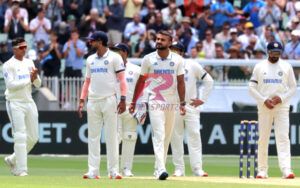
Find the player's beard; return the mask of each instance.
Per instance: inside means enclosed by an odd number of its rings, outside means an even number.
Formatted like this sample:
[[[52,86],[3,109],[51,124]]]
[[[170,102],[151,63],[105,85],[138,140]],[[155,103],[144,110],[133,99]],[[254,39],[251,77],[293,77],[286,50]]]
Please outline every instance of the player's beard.
[[[269,61],[272,63],[274,63],[278,62],[279,58],[280,57],[269,57]]]
[[[168,48],[167,46],[164,46],[160,44],[156,44],[156,49],[159,50],[164,50]]]

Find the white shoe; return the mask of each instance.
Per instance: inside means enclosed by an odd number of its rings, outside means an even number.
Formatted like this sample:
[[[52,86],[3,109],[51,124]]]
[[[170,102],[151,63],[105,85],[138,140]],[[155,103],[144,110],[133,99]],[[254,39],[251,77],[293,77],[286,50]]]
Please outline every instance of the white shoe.
[[[206,177],[209,175],[201,169],[197,169],[195,170],[194,171],[194,176]]]
[[[87,173],[83,175],[83,178],[86,179],[100,179],[100,177],[101,176],[97,175],[91,173]]]
[[[185,176],[184,170],[180,169],[176,169],[173,175],[171,176],[176,177]]]
[[[294,179],[295,177],[295,176],[292,170],[288,169],[284,170],[283,174],[283,178],[286,179]]]
[[[118,173],[114,172],[116,173],[110,173],[110,177],[109,175],[110,179],[122,179],[122,176]]]
[[[24,171],[20,173],[15,175],[16,176],[23,176],[21,177],[25,176],[28,176],[28,173],[25,171]]]
[[[10,168],[11,173],[14,175],[15,175],[16,171],[15,165],[13,164],[9,157],[5,157],[5,159],[4,159],[6,163]]]
[[[163,171],[159,171],[161,172],[156,174],[156,179],[159,180],[166,180],[168,178],[168,174],[165,170],[161,170]]]
[[[157,177],[159,174],[158,168],[157,170],[156,168],[153,174],[153,176]]]
[[[264,179],[268,178],[267,172],[265,171],[259,171],[257,175],[257,179]]]
[[[122,175],[126,177],[133,177],[134,176],[131,171],[132,170],[130,170],[126,168],[125,167],[122,171]]]

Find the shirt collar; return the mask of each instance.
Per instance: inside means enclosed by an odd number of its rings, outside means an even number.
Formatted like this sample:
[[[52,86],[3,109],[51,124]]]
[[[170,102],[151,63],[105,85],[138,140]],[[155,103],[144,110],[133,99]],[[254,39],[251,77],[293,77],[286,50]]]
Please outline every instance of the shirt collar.
[[[101,57],[99,57],[97,51],[96,54],[96,58],[99,59],[106,58],[108,55],[110,50],[108,49],[105,54]]]
[[[169,49],[169,55],[164,59],[162,59],[158,54],[156,50],[156,58],[163,61],[166,60],[171,60],[172,56],[172,53]]]

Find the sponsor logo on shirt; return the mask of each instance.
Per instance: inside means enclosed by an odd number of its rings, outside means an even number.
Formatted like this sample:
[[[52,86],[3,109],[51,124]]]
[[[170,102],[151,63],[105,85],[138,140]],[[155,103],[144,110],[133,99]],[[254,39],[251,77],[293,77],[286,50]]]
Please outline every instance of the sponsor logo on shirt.
[[[262,81],[266,84],[275,84],[280,83],[278,84],[282,83],[282,79],[265,79]]]
[[[108,71],[108,69],[106,68],[93,68],[95,69],[91,69],[91,73],[107,73]]]
[[[133,82],[133,78],[126,78],[126,81],[129,83]]]
[[[30,75],[28,74],[23,74],[25,75],[20,75],[18,76],[19,80],[30,78]]]

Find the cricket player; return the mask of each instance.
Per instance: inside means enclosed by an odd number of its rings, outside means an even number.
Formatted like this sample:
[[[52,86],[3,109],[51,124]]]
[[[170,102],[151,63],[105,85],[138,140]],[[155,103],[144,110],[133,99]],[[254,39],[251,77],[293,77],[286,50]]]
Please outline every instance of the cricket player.
[[[88,173],[84,174],[83,178],[96,179],[100,178],[99,168],[100,162],[100,141],[102,128],[105,127],[105,135],[108,161],[107,162],[108,174],[111,179],[122,179],[122,177],[119,173],[119,151],[117,133],[117,125],[118,113],[123,113],[126,108],[126,94],[125,69],[121,56],[112,51],[107,48],[108,37],[103,31],[97,31],[87,38],[92,46],[92,47],[98,51],[94,54],[88,57],[86,68],[86,76],[81,95],[78,109],[79,117],[82,117],[81,112],[84,106],[84,99],[88,96],[87,110],[88,132],[88,166],[89,168]],[[116,95],[117,91],[117,79],[121,80],[120,81],[121,100],[117,106],[118,99]]]
[[[281,44],[276,41],[272,41],[267,46],[268,59],[261,62],[255,65],[249,85],[249,93],[257,100],[258,104],[259,139],[258,144],[258,173],[257,178],[268,178],[268,150],[270,135],[273,122],[274,123],[276,143],[278,156],[279,166],[284,178],[296,178],[291,168],[291,159],[289,133],[289,111],[290,105],[289,100],[295,93],[297,88],[296,86],[296,82],[292,66],[288,63],[280,59],[283,49]]]
[[[36,87],[40,87],[41,81],[38,75],[38,69],[36,69],[32,60],[24,58],[27,47],[25,40],[22,38],[16,38],[12,40],[12,47],[15,55],[3,65],[3,71],[6,87],[6,92],[5,90],[7,112],[11,122],[12,128],[12,133],[14,140],[14,152],[11,156],[5,157],[5,162],[10,166],[12,174],[16,176],[28,176],[27,161],[27,153],[29,153],[36,143],[38,139],[38,113],[36,105],[32,98],[32,84]]]
[[[137,136],[136,130],[137,128],[137,121],[129,111],[125,111],[125,112],[119,115],[119,124],[120,136],[122,140],[122,152],[121,163],[122,175],[126,177],[133,177],[132,170],[132,166],[135,147]],[[118,52],[121,56],[123,60],[125,68],[125,77],[127,85],[126,108],[128,109],[132,100],[134,89],[138,78],[140,74],[140,67],[127,61],[127,56],[130,51],[127,45],[123,43],[121,43],[109,48],[112,50]]]
[[[183,141],[184,137],[184,130],[186,131],[186,135],[190,160],[191,168],[195,176],[208,176],[208,174],[202,170],[202,146],[200,134],[200,105],[204,104],[207,99],[209,94],[213,87],[213,80],[211,76],[204,70],[200,64],[192,60],[184,60],[185,78],[184,77],[186,89],[185,101],[187,102],[186,108],[186,112],[185,116],[180,116],[178,111],[175,119],[175,123],[173,132],[171,140],[171,144],[173,159],[173,163],[175,166],[175,170],[174,177],[185,176],[184,153]],[[174,52],[184,57],[184,46],[181,42],[176,42],[172,44],[170,49]],[[197,79],[203,79],[204,87],[201,91],[200,98],[201,99],[197,98]]]
[[[155,162],[155,170],[154,174],[158,180],[166,180],[168,176],[165,165],[169,145],[174,125],[175,116],[177,108],[180,108],[181,115],[185,115],[185,86],[184,79],[183,58],[177,54],[170,51],[169,48],[172,44],[172,35],[166,31],[160,31],[157,33],[156,44],[156,51],[145,56],[142,61],[141,69],[141,73],[135,88],[133,100],[129,109],[130,113],[134,113],[137,98],[145,87],[147,88],[145,92],[148,97],[149,114],[152,128],[152,139],[156,161]],[[148,84],[153,86],[156,81],[160,83],[157,87],[147,87]],[[177,101],[177,90],[180,101],[179,105]],[[148,88],[153,88],[152,90]]]

